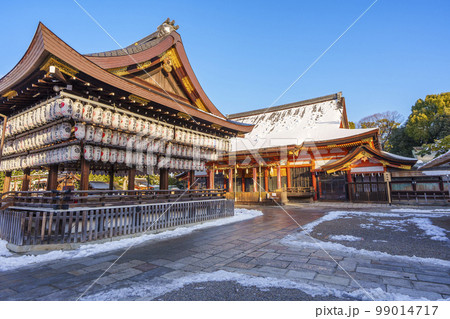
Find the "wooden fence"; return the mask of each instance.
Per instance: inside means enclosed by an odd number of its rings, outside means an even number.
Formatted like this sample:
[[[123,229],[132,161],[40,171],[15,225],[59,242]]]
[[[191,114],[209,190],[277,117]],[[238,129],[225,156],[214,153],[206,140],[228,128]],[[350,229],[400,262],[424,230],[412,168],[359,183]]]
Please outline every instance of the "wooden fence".
[[[59,209],[66,209],[76,207],[97,206],[110,206],[138,204],[168,202],[195,200],[206,200],[224,198],[224,191],[219,189],[193,189],[191,190],[110,190],[66,191],[15,191],[2,194],[1,203],[1,207],[15,206],[36,207]]]
[[[165,229],[234,215],[234,202],[226,199],[211,199],[199,201],[181,201],[170,203],[158,203],[138,205],[87,208],[76,208],[65,210],[43,209],[37,209],[13,206],[0,211],[0,238],[18,246],[29,245],[81,243],[127,235]]]

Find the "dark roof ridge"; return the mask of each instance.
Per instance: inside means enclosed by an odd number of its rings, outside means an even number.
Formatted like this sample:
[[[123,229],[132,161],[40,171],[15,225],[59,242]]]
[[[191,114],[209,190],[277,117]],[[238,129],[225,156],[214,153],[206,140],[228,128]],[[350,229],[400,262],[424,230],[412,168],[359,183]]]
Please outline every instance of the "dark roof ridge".
[[[227,119],[233,119],[256,115],[263,113],[275,112],[301,106],[305,106],[308,105],[327,101],[332,100],[340,99],[342,96],[342,91],[337,93],[331,94],[315,98],[304,100],[272,107],[259,109],[227,115]]]

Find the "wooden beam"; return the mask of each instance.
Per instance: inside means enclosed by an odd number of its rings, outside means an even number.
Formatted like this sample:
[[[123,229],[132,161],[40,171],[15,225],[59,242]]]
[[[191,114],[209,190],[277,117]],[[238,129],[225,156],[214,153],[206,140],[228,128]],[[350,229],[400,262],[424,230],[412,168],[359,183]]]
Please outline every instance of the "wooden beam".
[[[109,172],[109,190],[114,190],[114,176],[115,174],[114,170],[114,166],[112,166]]]

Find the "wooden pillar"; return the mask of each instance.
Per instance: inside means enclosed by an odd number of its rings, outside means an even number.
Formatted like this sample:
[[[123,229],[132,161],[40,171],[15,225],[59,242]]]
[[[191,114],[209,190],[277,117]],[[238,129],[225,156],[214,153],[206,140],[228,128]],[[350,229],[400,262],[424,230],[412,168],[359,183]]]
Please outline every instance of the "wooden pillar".
[[[317,201],[318,197],[318,191],[317,182],[317,178],[314,172],[312,174],[312,183],[314,190],[314,200]]]
[[[265,192],[269,192],[268,184],[269,180],[269,170],[266,166],[264,169],[265,188]]]
[[[136,168],[133,167],[128,170],[128,190],[135,190],[135,184]]]
[[[290,188],[292,187],[291,182],[291,169],[290,167],[286,167],[287,181],[287,187]]]
[[[353,181],[351,173],[351,172],[350,168],[346,173],[347,177],[347,184],[348,200],[351,201],[352,201],[352,186],[354,185],[350,184],[350,183],[354,182]]]
[[[243,192],[247,191],[245,189],[245,173],[244,169],[242,169],[242,173],[241,184],[241,191]]]
[[[109,190],[114,190],[114,166],[112,166],[109,172]]]
[[[5,171],[5,175],[3,189],[3,193],[9,192],[10,188],[12,172],[10,171],[6,172]]]
[[[56,190],[57,190],[58,169],[58,165],[51,165],[49,169],[48,175],[47,186],[47,191]]]
[[[80,163],[81,167],[80,188],[81,191],[87,191],[89,188],[89,182],[90,168],[90,164],[85,160],[83,156],[82,155]]]
[[[258,175],[257,173],[257,169],[255,166],[253,169],[253,192],[257,193],[256,192],[258,191],[257,186],[258,182],[257,179]]]
[[[281,181],[281,167],[279,166],[277,166],[277,190],[280,190],[282,188]]]
[[[195,182],[195,172],[194,170],[190,170],[188,173],[188,188],[190,189],[194,189],[195,185],[194,186]]]
[[[25,168],[23,171],[22,188],[21,190],[24,191],[29,191],[29,186],[31,178],[30,173],[31,172],[30,168]]]
[[[228,192],[234,192],[233,184],[233,180],[234,176],[233,173],[233,169],[231,168],[229,169],[228,178]]]
[[[214,173],[215,173],[214,169],[210,169],[212,170],[207,170],[207,188],[209,189],[213,189],[215,188],[214,177]]]
[[[166,168],[160,168],[160,190],[168,190],[169,188],[169,170]],[[192,188],[192,183],[191,186]]]

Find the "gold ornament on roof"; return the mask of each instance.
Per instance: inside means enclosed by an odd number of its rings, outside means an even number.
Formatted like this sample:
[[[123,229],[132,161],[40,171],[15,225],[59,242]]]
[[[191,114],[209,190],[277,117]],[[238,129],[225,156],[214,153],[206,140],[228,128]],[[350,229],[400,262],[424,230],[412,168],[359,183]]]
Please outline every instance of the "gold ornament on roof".
[[[158,38],[163,37],[168,35],[172,32],[178,29],[179,27],[177,24],[175,27],[175,20],[170,21],[170,18],[167,18],[161,25],[157,27],[158,36],[157,34],[157,36]]]

